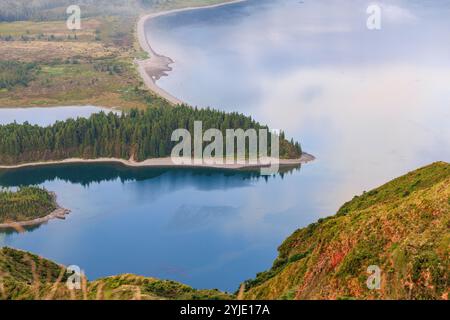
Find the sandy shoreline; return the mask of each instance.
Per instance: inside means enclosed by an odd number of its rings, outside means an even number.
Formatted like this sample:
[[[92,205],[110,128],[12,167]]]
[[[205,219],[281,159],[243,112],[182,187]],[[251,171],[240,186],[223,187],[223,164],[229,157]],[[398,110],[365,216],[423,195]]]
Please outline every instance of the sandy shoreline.
[[[49,214],[43,217],[31,220],[6,223],[0,223],[0,229],[13,229],[19,232],[21,232],[24,227],[28,227],[40,225],[53,219],[65,219],[65,216],[70,213],[70,210],[63,208],[59,206],[56,200],[56,193],[51,193],[54,199],[56,205],[56,209]]]
[[[174,13],[219,7],[242,2],[247,0],[236,0],[225,2],[212,5],[196,7],[189,7],[158,12],[144,15],[139,18],[137,25],[137,34],[139,43],[142,49],[149,54],[149,59],[143,60],[135,60],[140,74],[144,82],[149,89],[157,95],[167,100],[173,104],[182,104],[183,102],[161,88],[157,86],[156,81],[167,72],[171,70],[170,65],[174,61],[154,51],[147,39],[145,32],[145,24],[147,20]],[[128,167],[181,168],[206,168],[229,169],[237,170],[244,169],[256,169],[268,166],[264,164],[189,164],[177,164],[173,163],[171,157],[165,158],[156,158],[150,159],[140,162],[116,158],[103,158],[91,159],[73,158],[56,161],[48,161],[18,164],[19,165],[0,165],[0,169],[6,170],[23,168],[65,164],[90,163],[117,163]],[[299,159],[279,159],[279,167],[294,166],[314,161],[315,157],[307,153],[303,153]]]
[[[165,158],[156,158],[150,159],[140,162],[115,158],[103,158],[91,159],[73,158],[57,161],[48,161],[28,163],[8,166],[0,165],[0,169],[7,170],[24,168],[66,164],[93,163],[117,163],[128,167],[145,168],[203,168],[226,169],[236,170],[258,168],[266,167],[268,165],[262,164],[207,164],[204,163],[200,164],[175,164],[169,156]],[[302,165],[315,160],[315,157],[307,153],[303,153],[300,159],[279,159],[279,167]]]
[[[169,14],[187,11],[202,9],[213,8],[232,4],[242,2],[247,0],[235,0],[227,2],[212,5],[196,7],[189,7],[147,14],[140,17],[137,24],[137,34],[139,43],[141,47],[148,55],[150,59],[142,60],[135,60],[138,70],[145,84],[152,92],[173,104],[183,104],[183,101],[177,98],[157,85],[156,81],[167,74],[167,72],[173,70],[169,65],[175,62],[171,58],[158,54],[149,43],[145,33],[145,24],[147,20]]]

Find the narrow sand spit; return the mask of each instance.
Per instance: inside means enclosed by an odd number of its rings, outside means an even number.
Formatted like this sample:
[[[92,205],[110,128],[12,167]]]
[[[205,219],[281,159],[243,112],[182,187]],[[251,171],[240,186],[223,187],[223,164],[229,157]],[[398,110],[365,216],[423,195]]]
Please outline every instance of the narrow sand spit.
[[[171,58],[161,55],[154,51],[147,39],[145,32],[145,24],[148,20],[165,15],[181,12],[202,9],[218,7],[245,1],[247,0],[236,0],[207,6],[195,7],[190,7],[165,11],[144,15],[140,17],[137,26],[137,30],[138,40],[141,47],[148,55],[150,59],[142,60],[137,60],[135,61],[138,67],[138,70],[145,84],[152,92],[173,104],[182,104],[183,102],[160,87],[156,83],[156,81],[167,74],[167,72],[173,70],[169,65],[175,62]]]
[[[65,216],[70,213],[70,210],[61,207],[57,204],[56,199],[56,193],[51,193],[53,197],[54,201],[56,205],[56,209],[46,216],[39,218],[31,220],[25,221],[12,222],[4,223],[0,224],[0,229],[13,229],[17,231],[22,231],[24,227],[36,226],[44,223],[48,221],[56,218],[61,219],[65,219]]]
[[[161,88],[157,86],[156,81],[163,76],[169,71],[172,70],[170,66],[173,60],[155,52],[148,41],[145,32],[145,24],[148,19],[153,19],[164,15],[186,11],[204,9],[218,7],[246,1],[247,0],[236,0],[208,6],[183,8],[154,13],[141,16],[137,25],[137,34],[140,45],[144,51],[148,53],[149,59],[136,61],[141,76],[144,82],[149,89],[156,94],[174,104],[182,104],[183,102]],[[27,167],[31,167],[64,164],[89,163],[118,163],[130,167],[152,167],[156,168],[173,167],[196,168],[207,168],[230,169],[234,170],[267,167],[264,163],[256,164],[190,164],[192,165],[174,163],[170,157],[165,158],[156,158],[150,159],[140,162],[115,158],[106,158],[90,159],[72,158],[59,161],[34,162],[8,166],[0,165],[0,169],[15,169]],[[307,153],[303,153],[301,157],[297,159],[279,159],[279,167],[295,166],[313,161],[315,157]]]
[[[265,161],[257,164],[252,164],[248,163],[244,164],[208,164],[204,163],[198,164],[180,164],[174,163],[170,157],[164,158],[154,158],[139,162],[131,160],[127,160],[116,158],[105,158],[89,159],[73,158],[57,161],[48,161],[28,163],[8,166],[0,165],[0,169],[16,169],[28,167],[33,167],[65,164],[88,163],[117,163],[129,167],[144,167],[163,168],[167,167],[194,168],[206,168],[229,169],[237,170],[241,169],[258,168],[262,168],[267,166]],[[303,153],[300,159],[279,159],[279,167],[295,166],[313,161],[315,157],[307,153]],[[267,161],[271,159],[264,159]]]

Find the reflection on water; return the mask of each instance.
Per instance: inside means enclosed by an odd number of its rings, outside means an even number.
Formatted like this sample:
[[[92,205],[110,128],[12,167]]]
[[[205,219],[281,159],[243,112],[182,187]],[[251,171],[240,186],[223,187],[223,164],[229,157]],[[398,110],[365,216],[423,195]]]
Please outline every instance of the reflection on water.
[[[60,205],[72,210],[65,220],[52,220],[38,227],[29,228],[25,233],[5,232],[0,233],[6,245],[31,251],[67,265],[74,264],[81,266],[91,279],[119,273],[132,273],[178,280],[195,286],[208,288],[215,287],[231,291],[236,289],[239,282],[254,275],[255,271],[267,266],[274,259],[278,243],[297,226],[311,222],[318,218],[313,215],[301,214],[299,208],[298,190],[290,190],[291,182],[300,179],[300,168],[286,168],[280,174],[270,177],[260,176],[258,171],[237,171],[210,169],[180,169],[130,168],[115,164],[65,164],[56,166],[0,171],[0,187],[14,187],[20,185],[39,185],[56,192]],[[281,200],[283,204],[272,202],[272,195]],[[279,215],[280,221],[274,222],[275,215]]]
[[[209,168],[194,168],[189,170],[181,168],[145,168],[127,167],[120,164],[109,163],[99,164],[64,164],[35,167],[26,167],[18,169],[4,170],[0,169],[0,186],[7,187],[13,187],[25,185],[34,185],[41,184],[49,180],[61,180],[67,183],[76,184],[80,184],[83,186],[88,186],[93,183],[118,180],[123,183],[130,181],[142,181],[159,177],[165,174],[165,179],[174,186],[180,181],[188,180],[192,177],[196,178],[194,181],[197,187],[206,190],[220,186],[219,180],[225,181],[227,177],[235,177],[241,186],[242,181],[263,179],[266,181],[278,175],[282,180],[285,175],[300,170],[301,165],[285,166],[281,167],[277,175],[271,176],[260,176],[259,169],[251,170],[233,170]]]
[[[201,191],[224,190],[246,186],[251,186],[252,182],[256,182],[261,179],[267,182],[271,179],[276,179],[277,176],[283,179],[285,175],[300,170],[301,166],[282,167],[278,175],[270,176],[261,176],[258,170],[243,170],[239,171],[215,169],[188,169],[177,168],[171,169],[149,168],[134,168],[112,163],[110,164],[67,164],[43,166],[38,168],[32,167],[10,170],[0,170],[0,187],[10,188],[25,185],[42,185],[49,181],[59,180],[69,184],[79,184],[87,188],[91,185],[114,181],[124,184],[128,182],[156,179],[155,190],[153,196],[157,193],[172,192],[190,185]],[[183,204],[178,208],[169,224],[174,227],[195,228],[207,224],[209,219],[214,219],[228,212],[237,212],[236,208],[229,206],[187,206]],[[35,226],[29,226],[22,228],[27,232],[31,232],[48,223],[48,222]],[[19,232],[13,229],[0,229],[0,234],[13,234]]]
[[[38,225],[21,227],[17,229],[5,228],[0,228],[0,246],[1,246],[5,245],[4,240],[6,235],[16,234],[18,233],[27,232],[31,232],[35,230],[48,223],[48,221]]]

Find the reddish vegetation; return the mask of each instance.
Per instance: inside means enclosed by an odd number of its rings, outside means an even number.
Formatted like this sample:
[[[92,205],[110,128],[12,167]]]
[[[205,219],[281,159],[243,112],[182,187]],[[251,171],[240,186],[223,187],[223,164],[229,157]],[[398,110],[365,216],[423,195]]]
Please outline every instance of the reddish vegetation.
[[[342,207],[336,215],[297,231],[279,247],[280,254],[272,269],[247,282],[246,298],[253,299],[348,299],[447,299],[449,288],[449,252],[450,240],[448,229],[450,222],[450,165],[442,161],[417,170],[353,199]],[[373,265],[380,268],[381,289],[369,290],[366,282],[371,274],[366,270]]]

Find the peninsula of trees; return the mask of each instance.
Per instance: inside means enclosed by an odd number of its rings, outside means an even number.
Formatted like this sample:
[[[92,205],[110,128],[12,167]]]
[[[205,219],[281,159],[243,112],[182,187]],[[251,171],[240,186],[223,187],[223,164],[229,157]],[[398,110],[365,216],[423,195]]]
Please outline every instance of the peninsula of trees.
[[[107,114],[102,112],[87,118],[71,119],[57,122],[51,126],[43,127],[27,123],[21,124],[14,123],[0,126],[0,165],[15,165],[25,163],[62,160],[72,158],[94,159],[101,158],[115,158],[127,160],[143,161],[152,158],[170,157],[172,149],[177,142],[171,141],[173,131],[177,129],[186,129],[193,135],[194,121],[202,121],[204,130],[211,128],[217,128],[223,132],[227,129],[257,129],[266,128],[248,117],[237,113],[229,113],[208,109],[200,109],[183,106],[177,107],[165,107],[149,108],[145,111],[133,110],[119,114],[111,113]],[[302,151],[299,143],[290,142],[285,139],[284,133],[280,133],[280,157],[287,159],[296,159],[301,157]]]
[[[5,190],[0,190],[0,224],[5,223],[21,221],[27,221],[44,217],[49,214],[57,208],[57,206],[53,195],[44,189],[36,187],[20,187],[17,191]]]

